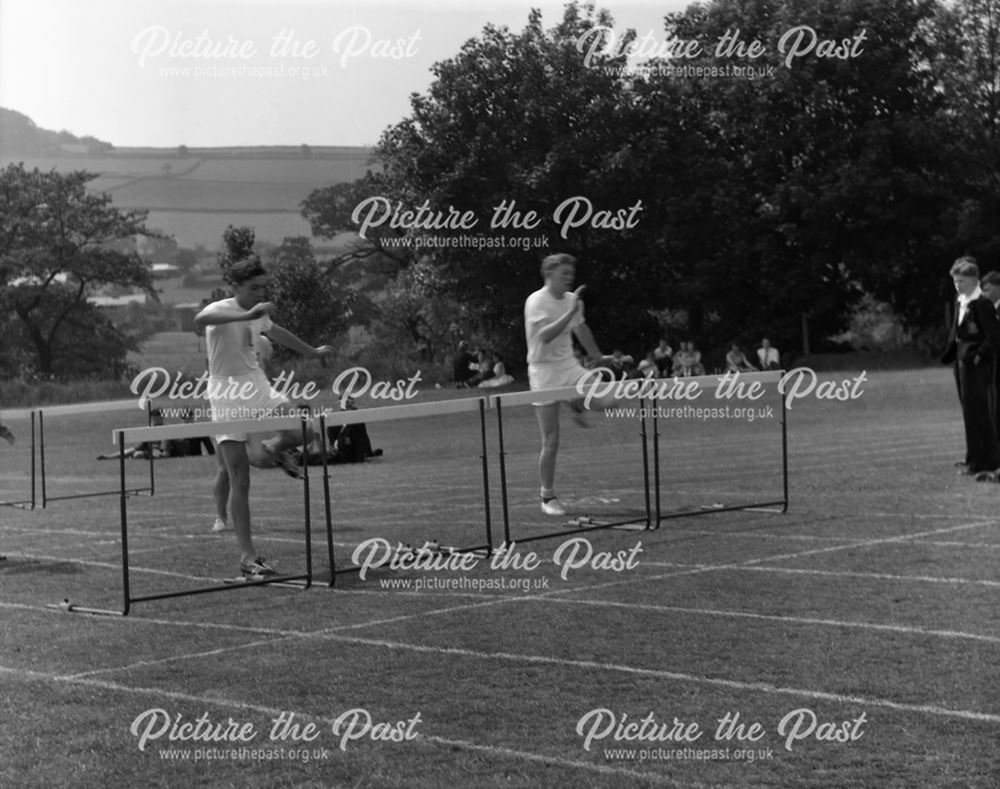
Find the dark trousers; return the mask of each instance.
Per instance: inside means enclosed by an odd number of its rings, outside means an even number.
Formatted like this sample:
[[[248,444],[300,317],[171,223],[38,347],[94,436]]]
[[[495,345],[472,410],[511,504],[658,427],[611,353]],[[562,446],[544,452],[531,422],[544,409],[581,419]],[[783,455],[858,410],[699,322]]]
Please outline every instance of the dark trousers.
[[[962,407],[967,449],[966,462],[973,471],[994,470],[1000,467],[1000,441],[998,437],[996,379],[995,360],[988,357],[976,365],[970,360],[966,362],[956,361],[955,371]]]

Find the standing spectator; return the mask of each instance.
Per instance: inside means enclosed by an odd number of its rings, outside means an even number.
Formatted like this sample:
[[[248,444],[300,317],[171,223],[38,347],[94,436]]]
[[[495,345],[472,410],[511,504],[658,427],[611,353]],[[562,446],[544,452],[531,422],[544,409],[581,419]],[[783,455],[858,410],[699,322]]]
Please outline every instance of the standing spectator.
[[[726,356],[727,372],[747,372],[756,371],[759,369],[750,363],[742,349],[737,343],[733,343],[730,350]]]
[[[1000,322],[1000,271],[990,271],[981,279],[981,288],[985,296],[993,303],[995,312]],[[998,437],[1000,437],[1000,358],[994,364],[996,373],[995,378],[995,387],[997,392],[995,418],[998,429]]]
[[[467,341],[463,340],[458,344],[458,351],[453,361],[453,379],[458,388],[464,388],[469,385],[469,381],[475,374],[472,365],[476,362],[476,358],[469,352],[469,345]]]
[[[666,338],[661,338],[658,345],[653,351],[653,357],[658,369],[659,377],[670,377],[674,364],[673,355],[673,351]]]
[[[1000,464],[1000,443],[994,421],[995,375],[994,371],[995,353],[1000,344],[1000,328],[993,303],[983,295],[979,285],[979,271],[974,258],[962,257],[955,261],[950,271],[957,296],[955,315],[942,363],[953,364],[962,409],[966,441],[966,455],[964,463],[958,464],[963,474],[977,474],[989,471],[993,477]]]
[[[769,339],[765,337],[761,342],[761,347],[757,349],[757,355],[760,365],[761,370],[780,370],[780,355],[778,349],[772,347]]]

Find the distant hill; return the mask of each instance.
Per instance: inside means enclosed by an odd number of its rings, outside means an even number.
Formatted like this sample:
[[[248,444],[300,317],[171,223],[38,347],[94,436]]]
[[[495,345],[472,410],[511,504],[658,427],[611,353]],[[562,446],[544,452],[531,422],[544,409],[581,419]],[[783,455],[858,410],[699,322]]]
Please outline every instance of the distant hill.
[[[0,107],[0,151],[4,154],[12,153],[57,155],[64,154],[91,154],[104,153],[113,149],[111,144],[90,136],[78,137],[65,130],[56,132],[39,128],[30,118],[16,111]]]
[[[108,193],[121,209],[148,209],[148,225],[175,237],[179,245],[192,248],[200,244],[213,251],[220,247],[223,232],[228,224],[253,226],[259,240],[277,244],[289,236],[311,236],[311,229],[300,213],[302,201],[315,189],[361,178],[371,166],[369,148],[340,146],[257,146],[214,148],[119,148],[92,137],[78,138],[67,132],[54,132],[39,128],[26,115],[0,107],[0,166],[22,161],[26,167],[60,171],[85,170],[99,175],[88,186],[94,193]],[[352,234],[342,234],[331,246],[345,246],[352,242]],[[315,238],[315,242],[329,249],[331,241]]]

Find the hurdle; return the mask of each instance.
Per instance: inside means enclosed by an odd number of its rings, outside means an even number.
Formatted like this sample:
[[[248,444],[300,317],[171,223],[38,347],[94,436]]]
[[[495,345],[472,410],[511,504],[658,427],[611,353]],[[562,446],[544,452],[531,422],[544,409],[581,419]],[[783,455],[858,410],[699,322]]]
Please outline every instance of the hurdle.
[[[780,420],[781,494],[780,498],[766,498],[760,501],[721,505],[710,505],[664,513],[662,507],[661,468],[661,440],[659,410],[652,408],[653,484],[655,495],[655,516],[652,528],[658,529],[665,520],[731,511],[755,511],[782,514],[787,513],[789,505],[788,447],[787,430],[787,404],[779,385],[786,373],[784,370],[740,373],[738,380],[745,384],[758,383],[764,385],[773,384],[778,395]],[[696,381],[706,389],[709,382],[713,388],[723,380],[723,374],[677,379],[683,382]]]
[[[34,409],[5,410],[5,418],[14,419],[27,417],[30,421],[30,499],[7,501],[0,501],[0,507],[11,507],[28,510],[34,510],[37,504],[36,493],[36,413]]]
[[[228,584],[221,581],[218,585],[197,587],[190,589],[141,595],[132,594],[130,575],[128,539],[128,506],[129,492],[126,486],[126,460],[122,454],[119,458],[119,498],[122,586],[122,604],[120,610],[75,605],[67,601],[46,606],[69,612],[94,615],[127,616],[135,603],[197,595],[243,588],[276,584],[308,590],[312,583],[312,556],[310,490],[308,467],[303,467],[303,481],[305,562],[305,571],[299,574],[279,575],[259,580]],[[300,428],[304,446],[307,442],[309,421],[303,416],[288,416],[217,423],[202,422],[160,426],[119,429],[114,432],[113,438],[121,454],[129,443],[136,442],[198,437],[208,432],[214,433],[227,432],[264,433]]]
[[[120,494],[120,490],[113,488],[106,490],[54,496],[48,495],[46,467],[46,447],[44,429],[45,415],[51,418],[66,415],[95,414],[137,409],[137,403],[133,400],[120,400],[45,407],[37,409],[41,496],[41,505],[44,510],[48,502],[70,500]],[[127,491],[129,495],[137,495],[143,493],[155,494],[155,483],[154,460],[151,452],[148,461],[149,486],[131,488]],[[147,401],[145,410],[147,426],[151,425],[151,403]]]
[[[319,415],[319,426],[323,456],[322,472],[326,510],[326,531],[330,577],[327,587],[335,588],[337,575],[356,573],[361,569],[358,565],[337,566],[334,545],[333,522],[331,516],[331,502],[329,465],[326,461],[327,449],[327,428],[363,422],[367,424],[416,418],[466,413],[478,413],[483,499],[485,543],[464,547],[457,547],[450,549],[455,553],[485,552],[487,556],[493,554],[488,461],[487,456],[486,419],[487,399],[481,397],[387,406],[363,410],[325,411]]]
[[[512,540],[510,530],[509,493],[507,474],[503,415],[504,409],[522,405],[532,404],[539,401],[562,401],[579,400],[582,396],[576,387],[563,387],[552,389],[492,395],[490,399],[490,406],[496,413],[496,421],[503,530],[505,543],[510,544]],[[644,514],[640,516],[584,525],[520,537],[515,542],[523,543],[607,529],[630,529],[647,530],[652,528],[654,515],[651,505],[651,490],[650,479],[647,418],[641,407],[645,400],[640,400],[639,425],[639,440],[642,462]]]

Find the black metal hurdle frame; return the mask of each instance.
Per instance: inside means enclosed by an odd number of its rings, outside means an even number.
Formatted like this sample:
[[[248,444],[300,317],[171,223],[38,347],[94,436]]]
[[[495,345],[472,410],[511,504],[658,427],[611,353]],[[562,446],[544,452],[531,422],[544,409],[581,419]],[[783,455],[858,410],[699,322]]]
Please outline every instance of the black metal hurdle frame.
[[[38,421],[41,498],[41,508],[46,508],[48,502],[70,500],[111,495],[120,495],[121,491],[117,489],[56,496],[47,496],[47,480],[45,459],[44,408],[37,409]],[[144,493],[155,494],[155,478],[153,453],[148,457],[149,487],[130,488],[126,492],[130,495],[137,495]],[[135,407],[135,401],[113,401],[106,404],[107,408],[96,408],[89,413],[101,413]],[[152,425],[152,403],[147,400],[146,407],[147,428]],[[86,414],[87,410],[67,410],[66,414]],[[49,407],[49,411],[61,410],[64,406]],[[34,480],[34,467],[32,473]],[[124,450],[119,447],[119,452]]]
[[[277,584],[308,590],[312,584],[312,557],[310,484],[307,465],[303,467],[303,475],[306,568],[303,574],[279,575],[259,580],[234,583],[221,582],[216,585],[178,591],[156,593],[136,596],[131,591],[129,560],[127,502],[130,494],[126,487],[126,459],[122,455],[119,459],[120,489],[120,509],[122,572],[122,608],[118,610],[82,606],[71,603],[67,600],[60,604],[50,604],[46,607],[77,613],[94,615],[127,616],[135,603]],[[215,432],[223,425],[228,429],[255,432],[266,432],[283,429],[279,423],[289,425],[300,424],[304,447],[308,442],[308,421],[305,417],[280,419],[235,421],[228,423],[195,423],[183,426],[189,428],[198,428],[202,434],[209,428]],[[150,440],[196,436],[192,429],[178,435],[178,425],[163,426],[133,429],[132,432],[141,431],[141,436]],[[116,443],[120,451],[124,451],[126,430],[115,430]]]
[[[435,401],[417,404],[389,406],[361,411],[342,411],[332,413],[332,424],[328,423],[328,413],[324,411],[319,415],[319,427],[323,457],[322,472],[324,492],[326,531],[330,577],[326,587],[335,588],[337,575],[360,572],[360,567],[356,565],[337,567],[335,555],[333,525],[331,514],[331,502],[329,466],[327,462],[327,427],[363,422],[391,421],[417,417],[427,410],[429,416],[457,413],[472,413],[473,409],[469,404],[474,400],[478,402],[484,511],[485,544],[451,549],[453,553],[485,552],[486,556],[491,556],[493,551],[486,427],[486,417],[487,401],[485,397],[446,401]],[[463,403],[462,407],[451,406],[451,411],[434,411],[446,403]]]
[[[518,539],[518,544],[614,528],[619,529],[637,525],[642,530],[648,530],[653,527],[654,515],[651,505],[651,496],[647,420],[645,413],[645,399],[639,399],[639,433],[643,466],[643,477],[645,516],[602,523],[596,523],[539,534],[534,534]],[[507,395],[494,395],[491,399],[491,406],[496,411],[497,419],[498,456],[499,464],[504,540],[508,545],[512,542],[510,532],[509,499],[505,457],[506,453],[503,426],[503,397],[511,398]],[[530,394],[537,399],[541,399],[563,401],[582,398],[580,394],[574,387],[537,391]],[[523,399],[524,393],[514,393],[521,396],[517,399]],[[523,404],[519,402],[515,407]]]
[[[37,501],[36,496],[36,412],[33,408],[29,413],[31,442],[30,447],[30,485],[31,495],[30,499],[0,502],[0,507],[13,507],[28,510],[35,510]]]
[[[659,420],[655,408],[652,417],[653,468],[655,497],[655,518],[652,528],[659,529],[663,521],[684,517],[734,511],[758,511],[784,514],[788,512],[789,501],[787,430],[787,412],[786,401],[779,384],[784,375],[784,370],[772,372],[778,377],[774,380],[780,404],[780,431],[782,466],[782,498],[777,500],[731,505],[704,507],[690,510],[681,510],[664,514],[661,508],[660,441]],[[762,373],[741,374],[746,380]],[[718,379],[722,376],[710,376]]]

